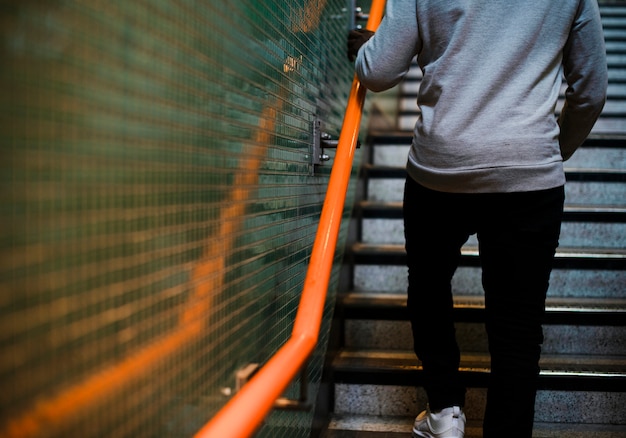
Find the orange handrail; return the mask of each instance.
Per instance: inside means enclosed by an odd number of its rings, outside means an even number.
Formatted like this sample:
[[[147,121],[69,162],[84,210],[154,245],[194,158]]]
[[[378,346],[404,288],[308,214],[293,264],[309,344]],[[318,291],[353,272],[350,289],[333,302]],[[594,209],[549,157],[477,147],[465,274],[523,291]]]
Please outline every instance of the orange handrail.
[[[332,170],[316,236],[291,337],[255,375],[194,437],[199,438],[249,437],[256,431],[272,408],[275,402],[293,380],[313,351],[317,343],[323,312],[347,190],[350,179],[366,91],[355,75],[352,84]],[[378,27],[384,12],[385,0],[373,0],[366,28],[373,31]]]

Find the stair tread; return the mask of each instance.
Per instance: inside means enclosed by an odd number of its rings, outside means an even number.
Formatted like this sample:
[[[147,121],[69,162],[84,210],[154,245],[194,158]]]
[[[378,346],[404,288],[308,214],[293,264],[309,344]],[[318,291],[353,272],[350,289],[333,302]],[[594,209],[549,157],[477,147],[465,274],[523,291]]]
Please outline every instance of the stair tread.
[[[340,350],[333,363],[336,368],[346,369],[350,368],[361,369],[373,368],[378,370],[421,371],[421,365],[411,350],[388,350],[345,348]],[[586,355],[542,355],[540,362],[543,375],[553,375],[559,373],[575,373],[615,375],[626,377],[626,356]],[[461,354],[461,361],[460,370],[476,372],[489,372],[490,366],[490,357],[488,353],[474,352],[466,352]]]
[[[558,247],[553,263],[553,269],[605,270],[626,270],[626,249],[618,248],[594,248]],[[358,242],[347,247],[347,253],[355,265],[399,266],[406,265],[406,253],[403,244],[373,244]],[[461,248],[461,256],[459,266],[472,267],[480,267],[480,260],[478,247],[474,245],[467,245]]]
[[[565,205],[564,210],[574,212],[576,211],[581,212],[603,212],[626,213],[626,205],[593,205],[571,204],[569,205]],[[363,209],[373,209],[402,210],[402,201],[373,201],[365,200],[357,202],[357,206]]]
[[[565,310],[578,311],[585,310],[599,312],[615,312],[626,313],[626,298],[584,298],[550,297],[546,299],[546,310]],[[389,293],[381,292],[377,293],[371,292],[352,292],[338,295],[338,301],[341,305],[346,306],[393,307],[393,308],[406,307],[406,294]],[[473,308],[484,308],[484,296],[480,295],[454,296],[454,307]]]
[[[626,249],[616,248],[590,248],[558,247],[555,257],[558,259],[567,257],[576,258],[584,258],[591,257],[601,259],[605,259],[626,260]],[[405,249],[403,244],[372,244],[360,242],[356,242],[351,247],[352,253],[378,253],[401,254],[405,254]],[[461,250],[462,256],[478,256],[478,247],[474,245],[465,245]]]
[[[374,414],[368,415],[344,413],[333,413],[330,419],[328,429],[322,434],[320,438],[356,438],[360,437],[379,438],[403,438],[409,436],[416,415],[401,416],[379,415]],[[626,426],[620,425],[540,422],[536,421],[533,428],[533,437],[570,438],[619,438],[623,438]],[[474,419],[468,418],[465,427],[465,438],[478,438],[483,436],[482,429],[482,419]]]
[[[626,205],[596,205],[566,204],[564,207],[564,222],[571,222],[575,221],[582,222],[626,222]],[[365,200],[355,203],[356,208],[360,210],[363,218],[369,218],[402,219],[402,201],[396,201],[386,202]]]
[[[375,131],[376,130],[368,132],[368,137],[370,141],[374,140],[377,146],[395,145],[402,144],[410,145],[414,134],[412,130],[397,130]],[[626,147],[626,132],[619,134],[590,134],[581,147],[619,147],[621,148]]]
[[[540,371],[539,389],[566,390],[576,390],[617,392],[626,391],[626,356],[590,355],[542,355],[540,362]],[[397,385],[408,386],[421,386],[423,377],[421,365],[411,350],[385,350],[344,348],[339,350],[332,362],[333,378],[336,383]],[[488,383],[488,378],[490,371],[490,357],[488,353],[472,352],[463,352],[461,358],[459,370],[461,378],[467,387],[485,387]]]
[[[546,310],[545,323],[550,325],[621,326],[626,325],[626,298],[575,298],[549,297],[546,301]],[[376,293],[368,292],[352,292],[338,295],[337,303],[341,308],[345,319],[370,319],[402,321],[408,319],[405,294]],[[484,304],[484,295],[456,295],[454,299],[455,319],[459,322],[483,322]]]

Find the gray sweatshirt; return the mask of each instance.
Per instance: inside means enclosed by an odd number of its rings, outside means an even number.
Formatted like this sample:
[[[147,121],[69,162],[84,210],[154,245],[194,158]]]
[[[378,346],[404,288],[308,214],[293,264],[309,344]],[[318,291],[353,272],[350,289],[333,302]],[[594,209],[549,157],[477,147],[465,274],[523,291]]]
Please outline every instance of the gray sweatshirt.
[[[510,192],[548,189],[564,184],[563,160],[569,158],[589,134],[604,105],[608,79],[603,32],[596,0],[388,0],[385,16],[375,35],[359,50],[355,67],[358,76],[364,86],[373,91],[389,89],[401,81],[415,56],[423,74],[418,100],[421,114],[416,124],[407,167],[409,175],[421,184],[435,190],[450,192]],[[563,76],[567,80],[566,103],[558,121],[554,114]]]

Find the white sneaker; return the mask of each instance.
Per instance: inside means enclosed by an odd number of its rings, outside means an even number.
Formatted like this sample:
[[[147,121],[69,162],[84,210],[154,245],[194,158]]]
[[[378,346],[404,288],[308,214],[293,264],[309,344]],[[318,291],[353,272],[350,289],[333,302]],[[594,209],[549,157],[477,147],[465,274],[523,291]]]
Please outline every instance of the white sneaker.
[[[464,434],[466,418],[461,408],[457,406],[453,407],[444,409],[436,413],[432,413],[429,408],[418,415],[415,421],[413,429],[413,438],[463,438]]]

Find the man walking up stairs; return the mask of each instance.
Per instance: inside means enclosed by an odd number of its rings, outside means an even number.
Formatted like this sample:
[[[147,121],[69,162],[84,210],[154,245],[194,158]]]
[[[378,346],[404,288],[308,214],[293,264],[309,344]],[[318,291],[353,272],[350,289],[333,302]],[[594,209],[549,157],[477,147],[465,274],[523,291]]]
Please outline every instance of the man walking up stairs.
[[[566,178],[564,220],[548,293],[542,358],[536,406],[534,436],[623,436],[625,429],[626,376],[624,334],[625,299],[624,202],[625,142],[626,138],[624,24],[626,13],[623,7],[601,7],[609,71],[609,96],[604,112],[585,144],[565,165]],[[341,299],[337,312],[343,318],[344,348],[335,358],[331,373],[335,383],[335,417],[327,434],[351,428],[345,420],[356,414],[367,414],[369,424],[382,423],[381,418],[392,416],[401,418],[400,425],[379,426],[388,430],[411,430],[410,416],[424,408],[426,397],[420,389],[416,397],[413,386],[433,385],[433,372],[423,369],[409,350],[413,348],[404,293],[407,261],[400,221],[404,175],[403,165],[412,140],[410,131],[419,115],[410,107],[401,109],[396,132],[371,133],[371,161],[363,167],[367,198],[360,204],[358,222],[360,239],[352,248],[353,289]],[[465,436],[529,436],[512,410],[515,399],[489,409],[498,416],[495,422],[511,428],[507,433],[480,429],[491,368],[483,326],[486,316],[492,325],[494,316],[485,313],[481,270],[486,260],[479,258],[476,238],[472,238],[463,246],[452,282],[454,309],[450,316],[456,323],[457,338],[462,352],[460,369],[452,388],[469,387],[466,399],[454,404],[464,405],[468,423]],[[430,77],[423,78],[415,63],[402,84],[401,106],[407,101],[414,103],[418,87],[432,86]],[[500,311],[514,310],[525,301],[521,286],[531,275],[528,266],[509,287],[510,299]],[[504,270],[512,257],[517,260],[512,269],[535,261],[522,255],[527,242],[519,240],[505,259],[491,261]],[[472,201],[440,217],[440,222],[453,215],[468,224],[480,214]],[[433,336],[428,327],[436,325],[439,317],[424,310],[412,323],[420,327],[414,336]],[[438,236],[429,251],[417,257],[423,265],[436,257]],[[511,319],[507,315],[491,335],[492,346],[506,328]],[[449,436],[422,429],[421,423],[415,425],[414,436]],[[481,105],[461,118],[478,119],[487,105]],[[507,107],[495,119],[529,109]],[[466,187],[470,193],[477,182],[470,177]],[[481,245],[497,243],[503,239],[496,235],[491,243],[486,238]],[[428,308],[418,301],[411,313]],[[475,69],[468,63],[463,74],[472,75]],[[502,208],[508,200],[489,198]],[[501,210],[508,211],[520,204],[516,201]],[[450,203],[444,201],[437,209],[441,211]],[[426,178],[427,184],[438,184],[436,180]],[[489,142],[487,131],[480,141]],[[428,233],[415,239],[430,239]],[[437,388],[446,388],[445,379]],[[490,182],[478,181],[482,188]],[[420,218],[419,205],[414,216]],[[439,267],[435,262],[428,271]]]

